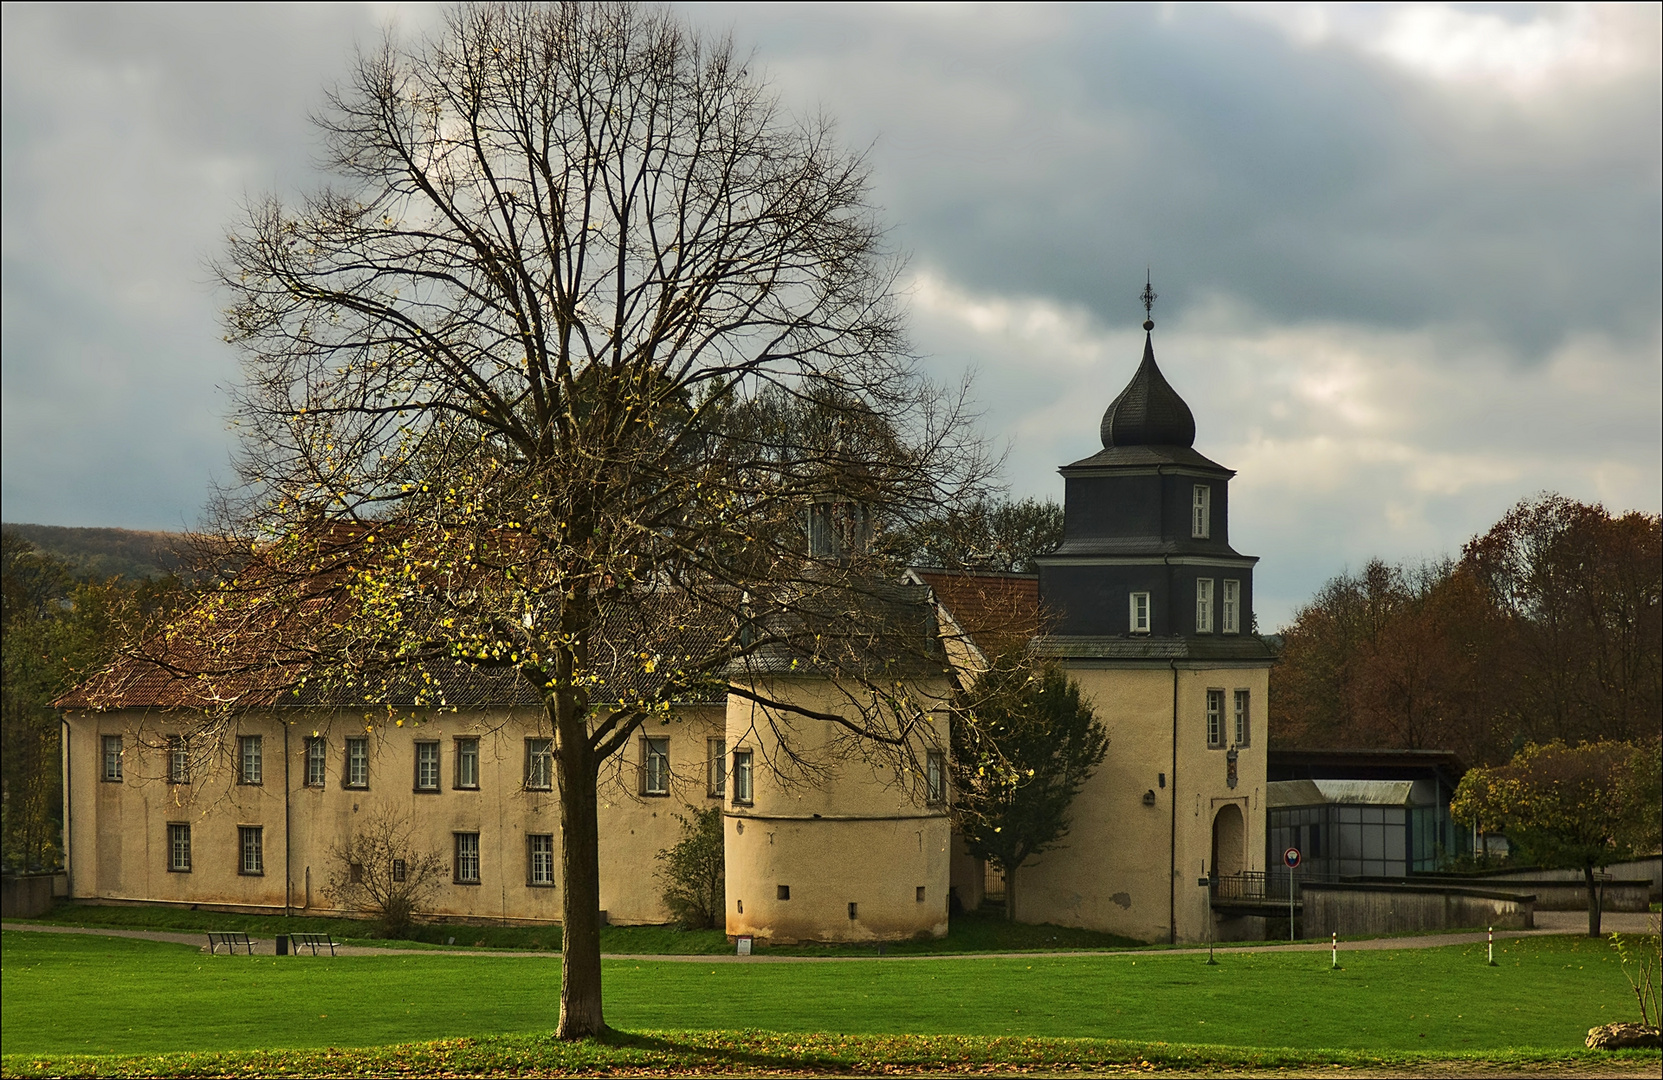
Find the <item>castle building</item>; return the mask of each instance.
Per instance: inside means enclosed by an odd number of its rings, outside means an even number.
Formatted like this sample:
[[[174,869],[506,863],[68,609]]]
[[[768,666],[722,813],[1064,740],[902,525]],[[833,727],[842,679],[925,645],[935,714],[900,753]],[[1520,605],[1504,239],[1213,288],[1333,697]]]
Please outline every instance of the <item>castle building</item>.
[[[1013,644],[1060,664],[1080,685],[1110,734],[1108,756],[1077,798],[1067,841],[1021,868],[1017,919],[1093,928],[1146,940],[1199,941],[1215,930],[1199,878],[1264,870],[1269,650],[1253,629],[1252,558],[1235,552],[1228,537],[1228,469],[1196,452],[1194,416],[1157,367],[1150,333],[1137,371],[1103,416],[1100,452],[1064,467],[1066,538],[1032,575],[914,570],[886,596],[929,640],[902,666],[874,657],[924,717],[906,744],[916,769],[864,753],[830,717],[861,692],[797,664],[756,662],[731,675],[728,697],[683,702],[645,728],[601,783],[601,905],[612,923],[669,922],[656,855],[676,842],[687,807],[720,807],[725,821],[727,932],[767,940],[881,941],[945,934],[951,895],[969,907],[980,901],[985,871],[953,838],[944,748],[954,687]],[[451,871],[421,913],[456,920],[558,922],[559,816],[546,722],[535,700],[509,680],[459,675],[441,712],[389,699],[401,723],[366,723],[362,703],[328,699],[300,678],[235,688],[240,706],[208,736],[200,720],[227,689],[129,658],[63,699],[66,848],[72,898],[331,914],[343,844],[370,820],[403,822],[416,846],[443,853]]]

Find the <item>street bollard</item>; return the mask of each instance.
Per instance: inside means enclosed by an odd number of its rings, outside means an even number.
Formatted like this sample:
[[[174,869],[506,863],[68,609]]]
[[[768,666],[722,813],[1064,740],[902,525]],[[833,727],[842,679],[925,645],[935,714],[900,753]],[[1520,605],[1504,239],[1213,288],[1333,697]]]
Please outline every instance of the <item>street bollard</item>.
[[[1488,928],[1488,966],[1497,966],[1494,957],[1494,941],[1493,926]]]
[[[1332,932],[1332,969],[1338,970],[1337,955],[1337,931]]]

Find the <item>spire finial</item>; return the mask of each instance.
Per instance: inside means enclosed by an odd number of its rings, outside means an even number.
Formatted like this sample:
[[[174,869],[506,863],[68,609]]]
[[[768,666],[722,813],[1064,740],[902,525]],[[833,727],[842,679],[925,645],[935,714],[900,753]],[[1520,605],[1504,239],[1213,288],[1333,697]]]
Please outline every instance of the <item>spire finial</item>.
[[[1144,325],[1145,331],[1151,331],[1154,326],[1152,315],[1152,307],[1158,296],[1152,288],[1152,279],[1149,268],[1146,267],[1146,285],[1139,297],[1146,309],[1146,319]]]

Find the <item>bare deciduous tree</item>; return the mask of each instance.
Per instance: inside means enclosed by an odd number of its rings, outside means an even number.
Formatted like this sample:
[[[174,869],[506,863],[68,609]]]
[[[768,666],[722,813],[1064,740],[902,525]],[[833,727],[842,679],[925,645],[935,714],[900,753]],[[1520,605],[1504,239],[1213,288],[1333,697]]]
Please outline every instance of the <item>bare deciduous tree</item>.
[[[892,673],[873,678],[873,657],[925,651],[926,627],[907,616],[872,530],[899,526],[963,503],[986,479],[987,465],[957,393],[927,383],[909,356],[893,288],[898,267],[869,204],[864,162],[839,148],[827,121],[790,118],[728,43],[703,40],[663,9],[576,4],[459,7],[432,39],[366,53],[320,120],[341,186],[288,207],[276,199],[252,204],[221,265],[230,340],[247,356],[236,416],[243,433],[240,488],[225,501],[226,519],[263,553],[250,589],[225,591],[218,640],[239,620],[259,632],[263,655],[332,675],[370,700],[393,680],[442,705],[443,670],[458,664],[513,673],[535,691],[554,739],[563,842],[561,1037],[601,1032],[597,775],[646,719],[712,686],[760,697],[756,681],[729,677],[736,663],[785,650],[849,687],[849,708],[815,715],[912,764],[927,711]]]
[[[442,881],[447,862],[439,852],[421,848],[414,840],[414,831],[408,818],[384,809],[370,813],[344,844],[333,847],[329,853],[333,865],[324,891],[334,905],[376,918],[382,937],[399,938],[408,936],[415,911]]]

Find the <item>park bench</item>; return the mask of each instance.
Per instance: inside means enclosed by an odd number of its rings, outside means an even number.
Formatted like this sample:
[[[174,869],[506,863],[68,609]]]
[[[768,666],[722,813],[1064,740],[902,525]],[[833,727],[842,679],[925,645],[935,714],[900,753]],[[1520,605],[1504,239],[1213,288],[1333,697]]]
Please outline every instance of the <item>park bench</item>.
[[[225,947],[229,955],[234,955],[238,948],[247,949],[248,955],[253,956],[254,944],[246,932],[208,932],[207,935],[211,954],[215,954],[221,946]]]
[[[313,956],[317,955],[320,948],[327,948],[331,956],[335,956],[338,943],[334,942],[331,935],[327,934],[295,933],[289,935],[292,950],[296,955],[303,946],[311,949]]]

